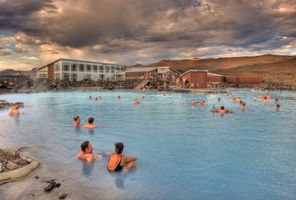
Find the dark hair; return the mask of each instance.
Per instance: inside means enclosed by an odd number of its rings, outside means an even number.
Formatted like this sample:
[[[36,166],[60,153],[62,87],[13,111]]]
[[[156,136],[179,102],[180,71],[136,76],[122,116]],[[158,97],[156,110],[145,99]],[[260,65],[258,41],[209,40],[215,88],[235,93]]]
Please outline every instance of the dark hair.
[[[88,141],[84,141],[81,145],[81,150],[84,152],[88,146],[90,142]]]
[[[122,142],[119,142],[115,143],[115,151],[117,154],[121,154],[124,148],[124,144]]]
[[[88,119],[88,123],[92,124],[94,122],[94,118],[93,117],[89,117]]]
[[[79,116],[76,116],[72,119],[75,121],[77,121],[79,118]]]
[[[221,109],[224,110],[225,109],[224,106],[221,106]]]
[[[276,104],[276,107],[279,108],[280,106],[280,104]]]
[[[246,106],[246,103],[242,103],[243,106]]]

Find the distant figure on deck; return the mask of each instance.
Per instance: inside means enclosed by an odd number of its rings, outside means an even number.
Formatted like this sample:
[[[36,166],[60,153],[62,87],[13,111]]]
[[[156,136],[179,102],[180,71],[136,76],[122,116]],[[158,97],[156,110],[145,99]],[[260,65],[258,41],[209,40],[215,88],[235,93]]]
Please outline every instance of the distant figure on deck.
[[[115,144],[115,152],[111,154],[110,155],[108,161],[107,168],[110,172],[121,171],[122,169],[125,171],[136,167],[136,163],[135,163],[137,159],[136,157],[127,156],[123,155],[122,154],[124,148],[124,144],[120,142],[116,143]]]
[[[133,101],[133,104],[136,105],[140,104],[139,100],[137,99],[139,98],[135,98]]]
[[[76,116],[72,119],[74,120],[73,127],[78,128],[76,127],[80,127],[80,124],[81,120],[80,116]]]
[[[88,141],[86,141],[81,144],[81,151],[77,154],[76,158],[79,159],[81,159],[87,161],[89,163],[93,162],[96,158],[97,159],[99,160],[103,158],[100,156],[96,156],[98,155],[93,154],[93,148],[90,142]]]
[[[84,128],[89,129],[97,128],[97,125],[94,124],[94,118],[93,117],[89,117],[88,119],[88,123],[83,126]]]
[[[13,106],[10,110],[9,115],[16,116],[18,116],[20,113],[19,109],[19,105],[17,105]]]

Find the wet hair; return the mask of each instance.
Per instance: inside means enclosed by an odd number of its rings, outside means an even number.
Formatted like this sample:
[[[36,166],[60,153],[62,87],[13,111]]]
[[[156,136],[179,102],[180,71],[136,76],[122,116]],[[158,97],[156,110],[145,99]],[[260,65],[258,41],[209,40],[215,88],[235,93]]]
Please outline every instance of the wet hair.
[[[72,119],[76,122],[79,118],[79,116],[76,116]]]
[[[124,148],[124,144],[122,142],[119,142],[115,143],[115,151],[117,154],[121,154]]]
[[[280,104],[276,104],[276,107],[279,108],[280,108]]]
[[[92,124],[94,122],[94,118],[93,117],[89,117],[88,119],[88,123]]]
[[[246,106],[246,103],[242,103],[242,106]]]
[[[221,109],[224,110],[226,108],[223,106],[221,106]]]
[[[90,142],[88,141],[84,141],[81,145],[81,149],[84,153],[85,151],[88,146]]]

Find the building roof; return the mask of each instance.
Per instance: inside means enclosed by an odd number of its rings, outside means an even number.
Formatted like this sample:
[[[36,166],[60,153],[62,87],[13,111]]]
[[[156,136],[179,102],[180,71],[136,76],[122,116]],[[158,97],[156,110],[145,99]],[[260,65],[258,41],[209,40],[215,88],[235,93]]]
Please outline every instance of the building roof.
[[[192,70],[188,70],[179,76],[183,76],[188,73],[191,72],[195,73],[196,72],[204,72],[208,73],[208,70],[204,70],[190,69]]]
[[[134,67],[130,68],[128,68],[127,67],[126,72],[148,72],[153,71],[157,69],[156,67]]]
[[[208,76],[220,76],[220,77],[224,76],[224,75],[213,73],[208,73]]]
[[[102,64],[117,65],[124,66],[126,65],[122,65],[114,63],[109,63],[94,61],[81,60],[75,59],[60,58],[56,60],[55,60],[52,62],[48,63],[48,64],[38,68],[36,69],[39,70],[48,66],[59,61],[63,60],[63,61],[78,62],[94,63],[97,64]]]

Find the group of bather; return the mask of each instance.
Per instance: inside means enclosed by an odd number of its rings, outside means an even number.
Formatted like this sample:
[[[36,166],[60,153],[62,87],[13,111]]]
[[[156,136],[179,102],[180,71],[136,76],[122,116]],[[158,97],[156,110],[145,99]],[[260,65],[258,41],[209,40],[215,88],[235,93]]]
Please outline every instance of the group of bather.
[[[135,161],[138,159],[135,157],[123,155],[122,154],[124,148],[124,144],[120,142],[116,143],[115,144],[115,152],[109,155],[107,169],[112,172],[113,171],[118,171],[131,169],[135,167],[136,166]],[[89,141],[86,141],[81,144],[81,151],[77,154],[76,158],[86,161],[87,163],[91,163],[95,160],[101,160],[103,155],[99,155],[93,154],[93,147]],[[88,118],[88,123],[83,125],[83,128],[89,129],[93,129],[98,127],[98,126],[94,124],[94,120],[93,116]],[[74,120],[73,127],[77,128],[81,126],[80,124],[81,120],[80,116],[76,116],[72,119]]]

